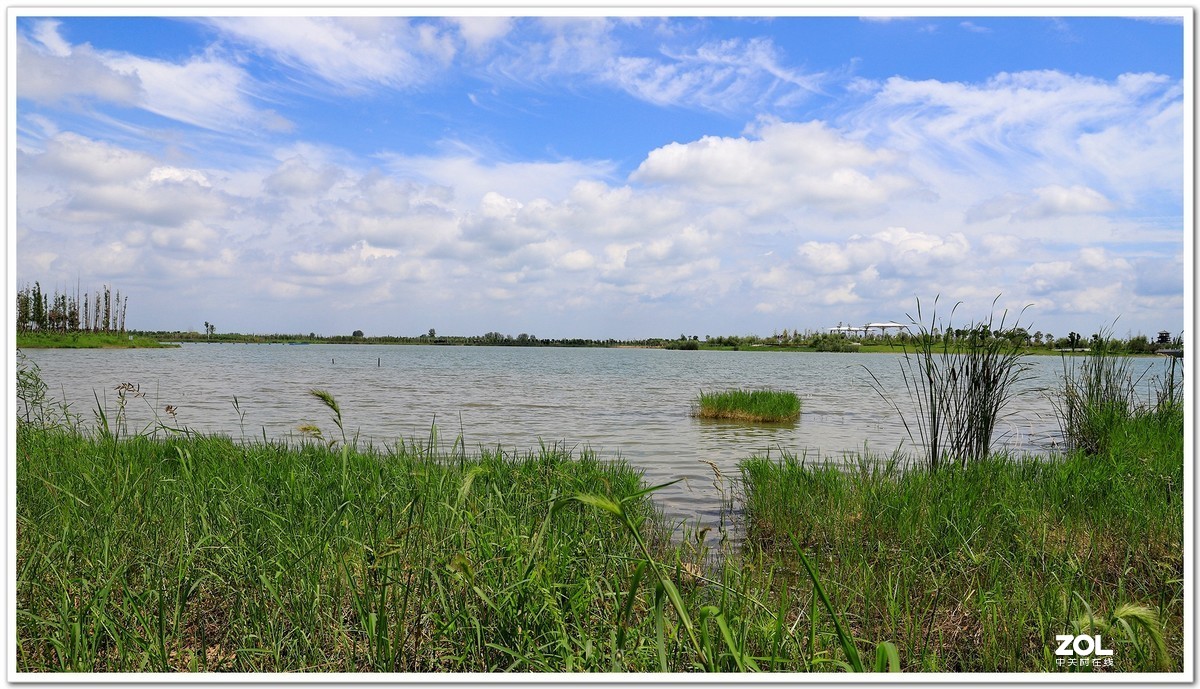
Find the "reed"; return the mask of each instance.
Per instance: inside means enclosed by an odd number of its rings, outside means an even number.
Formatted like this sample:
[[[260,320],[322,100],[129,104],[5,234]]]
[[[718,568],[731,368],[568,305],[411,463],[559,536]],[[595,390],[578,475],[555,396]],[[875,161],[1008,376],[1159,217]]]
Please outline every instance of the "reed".
[[[1112,429],[1124,425],[1130,418],[1147,416],[1163,419],[1173,419],[1183,406],[1182,368],[1173,357],[1168,368],[1161,376],[1149,376],[1156,363],[1142,366],[1139,361],[1122,356],[1109,338],[1102,336],[1096,340],[1089,353],[1083,358],[1063,356],[1063,372],[1059,388],[1051,398],[1064,441],[1068,448],[1080,450],[1090,454],[1102,454],[1113,436]],[[1149,393],[1143,398],[1137,390],[1148,380]]]
[[[901,370],[909,404],[903,406],[868,368],[873,387],[897,411],[910,438],[922,451],[925,465],[932,470],[955,463],[962,467],[971,461],[981,460],[990,454],[997,422],[1005,416],[1016,394],[1018,384],[1028,371],[1020,341],[1004,335],[1017,329],[1019,320],[1009,325],[1005,310],[996,321],[994,299],[992,312],[983,320],[971,323],[956,337],[953,321],[957,303],[944,323],[938,318],[936,297],[926,322],[919,298],[915,318],[909,316],[915,330],[912,349],[905,343],[901,363]]]
[[[722,419],[751,422],[782,422],[793,421],[800,416],[801,402],[795,392],[771,390],[751,390],[735,389],[718,392],[706,393],[702,391],[694,407],[693,415],[699,418],[712,419]]]

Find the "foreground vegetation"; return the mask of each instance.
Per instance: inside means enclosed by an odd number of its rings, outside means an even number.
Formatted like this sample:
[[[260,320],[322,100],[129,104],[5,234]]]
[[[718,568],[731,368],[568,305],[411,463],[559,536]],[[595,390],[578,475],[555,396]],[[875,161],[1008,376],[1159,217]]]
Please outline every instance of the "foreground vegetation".
[[[1054,462],[993,458],[954,472],[903,471],[898,464],[863,461],[849,471],[799,458],[751,459],[744,463],[747,539],[743,549],[711,557],[707,534],[689,533],[672,544],[635,469],[551,447],[526,455],[437,449],[437,442],[357,449],[338,443],[237,443],[225,437],[88,435],[66,427],[19,423],[17,466],[17,663],[20,671],[672,671],[707,670],[828,671],[872,667],[930,671],[1056,671],[1054,635],[1103,628],[1115,671],[1180,670],[1182,654],[1182,417],[1168,421],[1133,420],[1114,430],[1114,442],[1104,456],[1071,455]],[[1109,618],[1119,611],[1129,628]]]
[[[894,641],[906,671],[1042,671],[1090,669],[1058,665],[1053,640],[1057,634],[1101,634],[1116,671],[1181,670],[1184,645],[1183,526],[1183,423],[1181,413],[1124,420],[1110,429],[1111,443],[1101,455],[1074,454],[1057,460],[992,456],[955,471],[904,470],[897,462],[862,462],[849,469],[801,457],[755,458],[743,463],[748,543],[784,568],[797,569],[796,546],[813,555],[824,579],[835,583],[853,636]],[[1112,619],[1119,612],[1125,624]]]

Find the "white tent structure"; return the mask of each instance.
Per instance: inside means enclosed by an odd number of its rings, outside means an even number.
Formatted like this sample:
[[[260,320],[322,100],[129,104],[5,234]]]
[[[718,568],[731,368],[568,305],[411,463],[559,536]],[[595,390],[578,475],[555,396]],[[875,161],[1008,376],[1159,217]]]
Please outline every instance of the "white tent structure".
[[[831,327],[827,330],[831,333],[859,334],[865,336],[875,331],[885,335],[891,329],[907,329],[909,325],[894,322],[880,322],[870,323],[860,326],[846,325],[842,325]]]

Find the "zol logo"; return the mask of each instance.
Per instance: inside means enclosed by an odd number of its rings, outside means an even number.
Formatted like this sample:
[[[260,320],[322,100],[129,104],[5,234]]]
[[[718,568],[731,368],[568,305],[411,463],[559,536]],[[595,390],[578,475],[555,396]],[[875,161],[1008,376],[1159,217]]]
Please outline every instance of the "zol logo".
[[[1055,652],[1056,656],[1070,656],[1074,655],[1083,656],[1113,656],[1113,650],[1103,648],[1101,635],[1056,635],[1056,640],[1061,643]]]

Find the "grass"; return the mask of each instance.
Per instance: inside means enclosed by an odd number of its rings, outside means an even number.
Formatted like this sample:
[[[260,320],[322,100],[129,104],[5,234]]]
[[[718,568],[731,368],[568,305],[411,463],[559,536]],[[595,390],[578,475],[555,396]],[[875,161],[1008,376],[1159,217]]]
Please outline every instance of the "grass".
[[[744,390],[738,389],[709,393],[701,392],[693,413],[696,417],[708,419],[721,419],[750,422],[782,422],[793,421],[800,415],[801,403],[795,392],[770,390]]]
[[[1023,350],[1019,344],[1004,337],[1007,312],[1001,315],[999,323],[995,322],[994,313],[980,323],[971,323],[962,338],[952,338],[954,308],[945,324],[938,319],[936,297],[928,323],[924,322],[921,303],[917,300],[917,318],[910,318],[916,328],[918,344],[910,351],[906,346],[901,362],[901,371],[908,397],[907,405],[896,399],[873,373],[869,372],[874,389],[897,411],[910,438],[924,453],[924,463],[931,470],[956,463],[960,466],[989,457],[996,424],[1006,414],[1017,385],[1029,368],[1023,361]]]
[[[605,465],[586,453],[575,458],[557,447],[515,458],[495,450],[468,459],[408,445],[377,453],[322,445],[236,444],[228,439],[205,437],[97,441],[74,432],[23,425],[19,433],[18,663],[24,671],[375,671],[549,669],[603,650],[610,622],[601,612],[612,604],[632,539],[584,505],[558,499],[579,491],[625,497],[642,489],[639,473],[624,465]],[[652,512],[647,500],[629,506],[639,514]],[[584,639],[595,639],[600,647],[585,650]]]
[[[17,333],[17,348],[24,349],[64,348],[157,348],[176,347],[179,345],[161,343],[153,338],[116,333],[92,332],[76,332],[70,333],[50,332],[22,331]]]
[[[522,455],[484,449],[473,455],[427,443],[404,443],[382,450],[335,443],[236,443],[226,437],[88,434],[62,426],[21,423],[17,432],[17,669],[21,672],[259,672],[560,671],[621,672],[866,670],[896,667],[891,645],[879,644],[875,666],[857,654],[863,641],[844,634],[835,593],[820,588],[818,571],[780,590],[773,563],[758,556],[713,558],[704,531],[672,543],[638,470],[553,446]]]
[[[1053,652],[1054,636],[1104,629],[1106,648],[1115,648],[1113,671],[1181,671],[1183,644],[1183,414],[1179,410],[1128,417],[1110,428],[1104,454],[1075,453],[1057,460],[992,456],[952,472],[902,467],[901,461],[863,461],[850,468],[789,456],[779,459],[753,458],[742,463],[749,546],[774,555],[784,568],[797,568],[794,543],[812,556],[845,597],[845,614],[855,637],[893,640],[906,671],[1054,671],[1073,668],[1059,666]]]
[[[1182,367],[1177,359],[1170,359],[1169,369],[1161,376],[1147,378],[1152,366],[1142,367],[1132,360],[1115,353],[1107,346],[1094,348],[1086,357],[1064,357],[1060,388],[1052,399],[1064,439],[1068,446],[1092,454],[1104,453],[1112,437],[1112,429],[1131,416],[1159,415],[1170,412],[1183,406]],[[1143,399],[1137,391],[1144,381],[1148,383],[1149,394]]]

